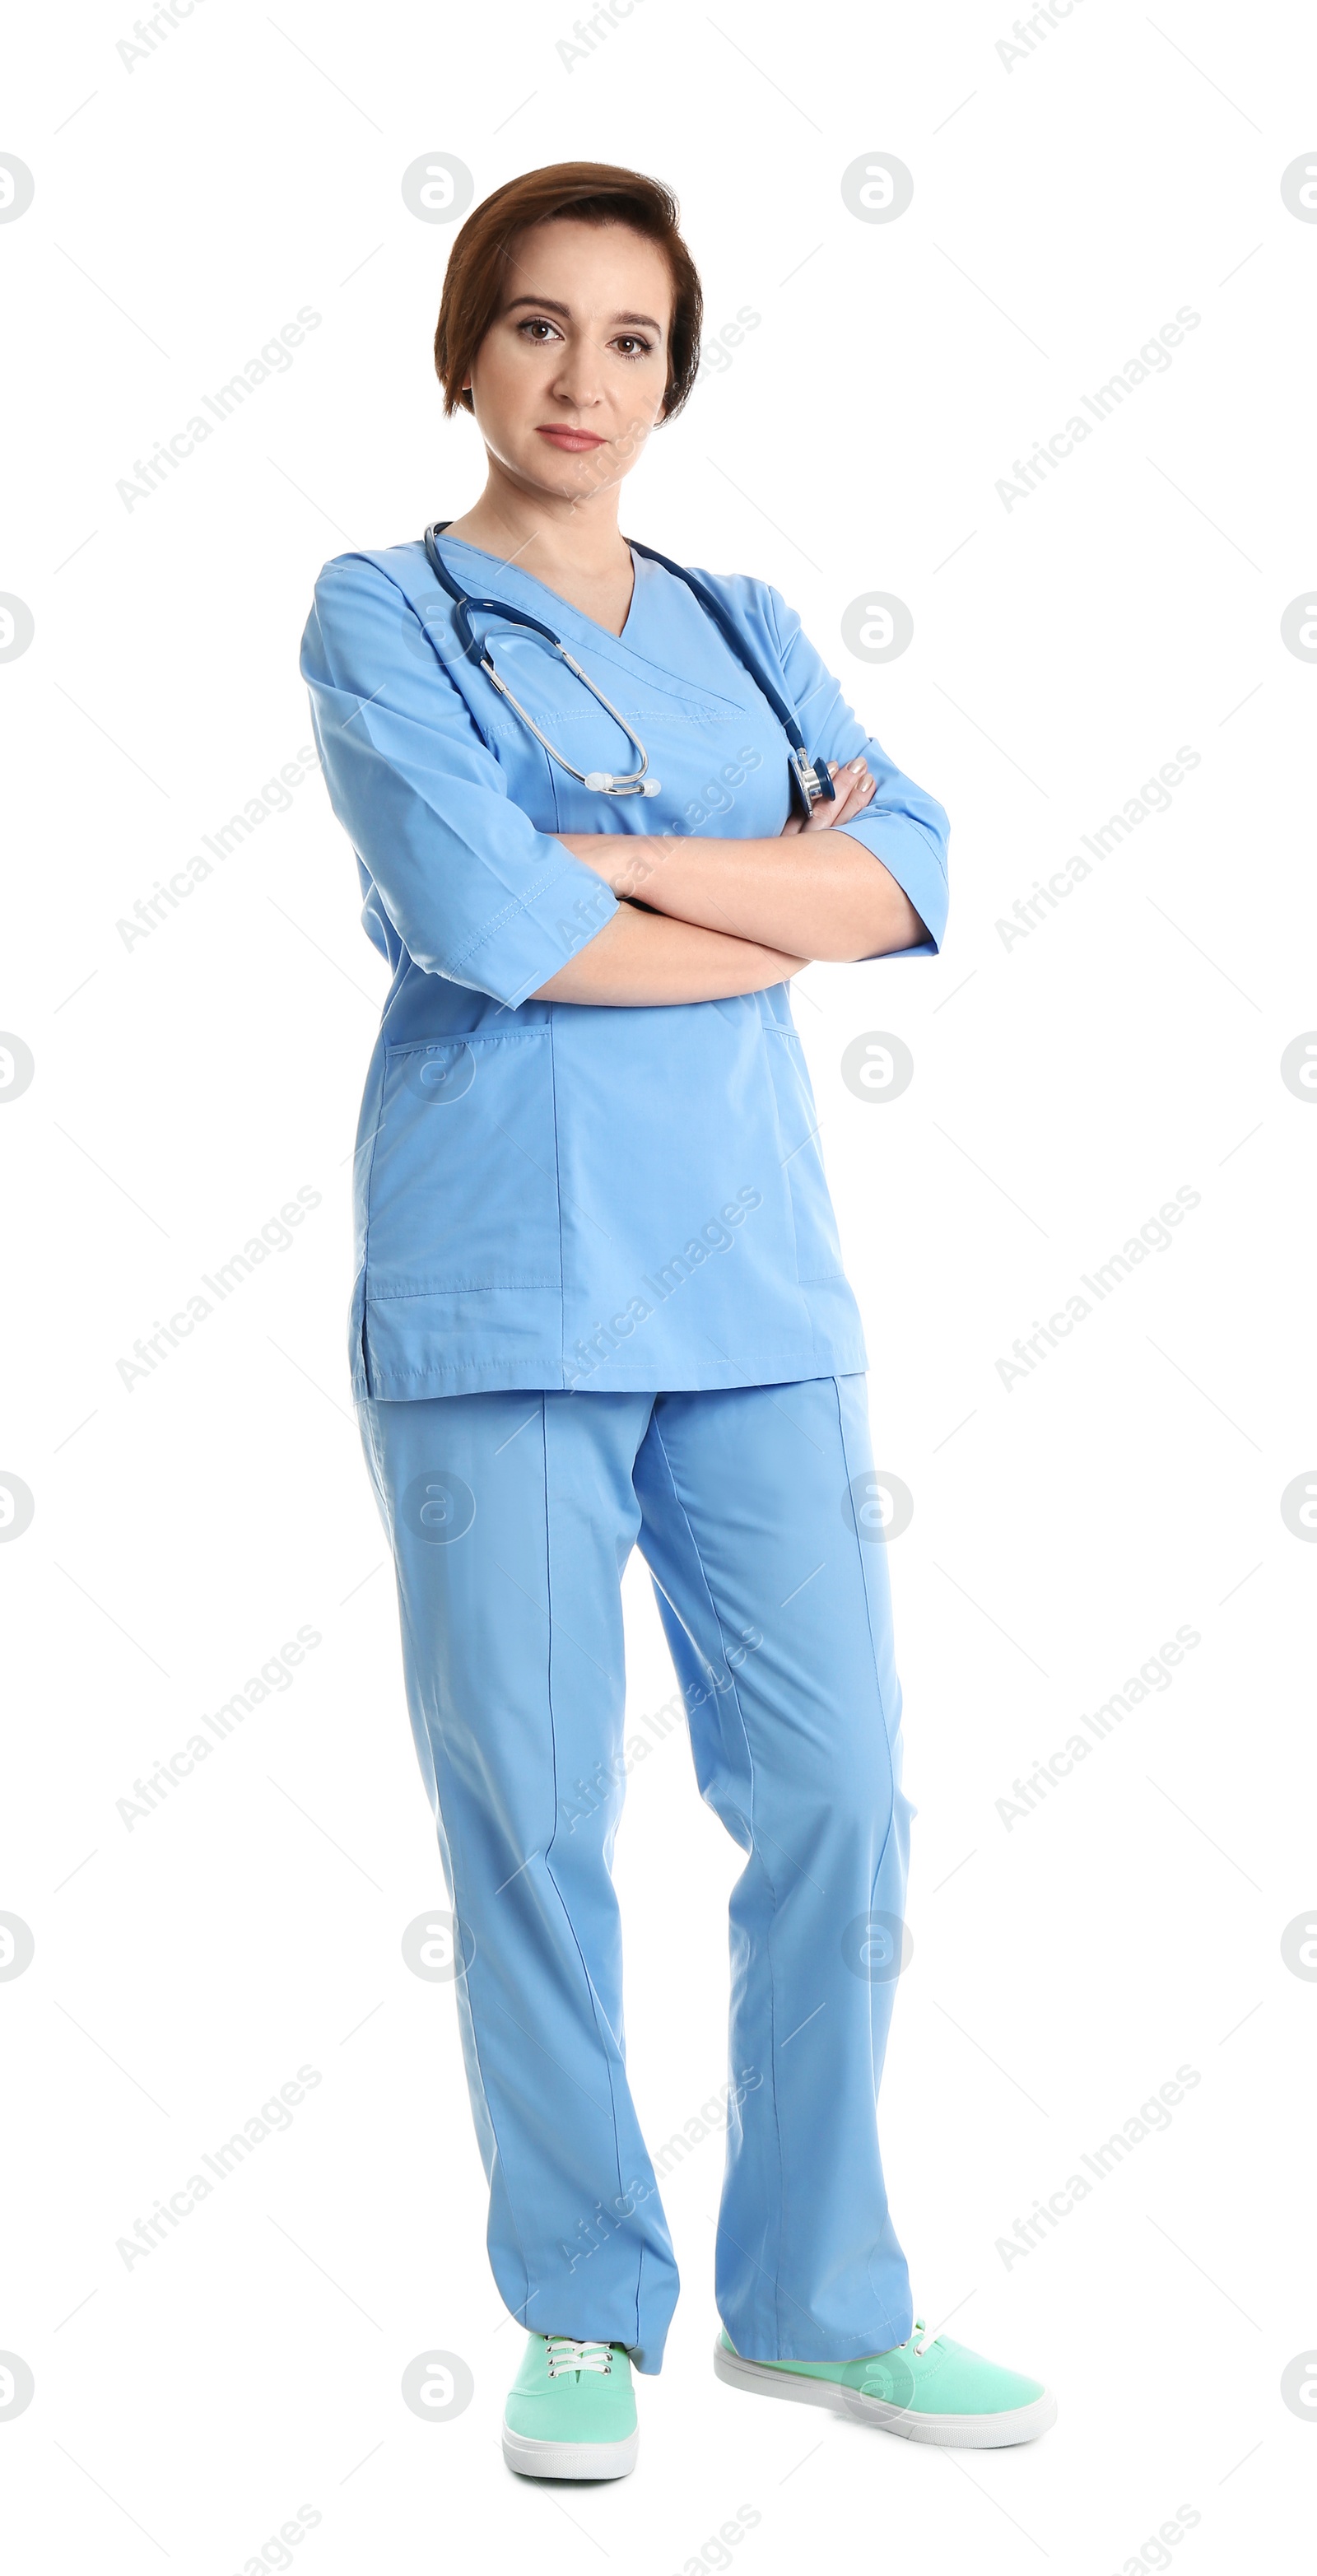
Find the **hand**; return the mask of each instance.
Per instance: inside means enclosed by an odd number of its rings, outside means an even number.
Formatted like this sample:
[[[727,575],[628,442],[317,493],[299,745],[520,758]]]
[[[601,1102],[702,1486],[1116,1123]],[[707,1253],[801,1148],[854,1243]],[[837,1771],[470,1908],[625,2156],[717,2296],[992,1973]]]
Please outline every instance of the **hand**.
[[[876,783],[868,769],[864,756],[859,756],[839,772],[836,762],[827,763],[829,774],[834,782],[834,800],[820,799],[813,807],[808,821],[798,814],[791,815],[782,827],[783,834],[822,830],[843,825],[866,809],[876,790]]]

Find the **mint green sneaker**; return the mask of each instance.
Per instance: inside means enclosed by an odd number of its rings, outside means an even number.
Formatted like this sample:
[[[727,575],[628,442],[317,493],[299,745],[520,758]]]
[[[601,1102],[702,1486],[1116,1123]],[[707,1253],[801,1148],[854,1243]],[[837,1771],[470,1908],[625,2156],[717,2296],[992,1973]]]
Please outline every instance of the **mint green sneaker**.
[[[506,2404],[502,2444],[505,2462],[520,2475],[582,2480],[610,2479],[628,2475],[634,2467],[638,2448],[637,2418],[629,2356],[622,2344],[532,2333]]]
[[[1039,2382],[988,2361],[947,2337],[928,2338],[924,2321],[917,2319],[911,2339],[887,2353],[838,2363],[760,2362],[740,2357],[724,2329],[714,2349],[715,2374],[731,2386],[831,2409],[914,2441],[974,2449],[1008,2446],[1031,2440],[1053,2425],[1057,2414],[1056,2398]]]

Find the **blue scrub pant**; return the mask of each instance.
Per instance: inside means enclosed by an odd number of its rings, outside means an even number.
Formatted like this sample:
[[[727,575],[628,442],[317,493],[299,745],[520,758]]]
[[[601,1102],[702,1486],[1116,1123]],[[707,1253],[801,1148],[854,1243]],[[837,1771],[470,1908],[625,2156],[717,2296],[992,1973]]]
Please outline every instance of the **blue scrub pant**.
[[[726,2166],[715,2257],[717,2307],[738,2351],[761,2359],[851,2359],[901,2344],[913,2326],[907,2269],[888,2214],[874,2110],[900,1957],[910,1806],[900,1790],[900,1690],[894,1668],[886,1554],[854,1502],[872,1465],[861,1376],[699,1393],[494,1392],[359,1404],[363,1442],[395,1558],[412,1731],[434,1811],[464,1969],[456,1981],[469,2090],[490,2189],[488,2253],[505,2304],[530,2329],[621,2342],[642,2370],[657,2371],[679,2284],[670,2236],[624,2070],[621,1926],[609,1867],[625,1784],[622,1569],[637,1544],[651,1573],[684,1704],[700,1791],[747,1857],[731,1896],[731,2023]],[[679,1905],[683,1863],[674,1855],[671,1899]]]

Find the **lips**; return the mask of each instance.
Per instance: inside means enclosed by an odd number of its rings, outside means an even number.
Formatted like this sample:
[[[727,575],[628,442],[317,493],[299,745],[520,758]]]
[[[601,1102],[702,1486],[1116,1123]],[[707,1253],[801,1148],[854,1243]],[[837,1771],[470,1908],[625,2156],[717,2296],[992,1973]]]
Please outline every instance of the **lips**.
[[[587,432],[554,426],[539,426],[537,433],[549,443],[567,452],[580,452],[597,447],[607,442]]]

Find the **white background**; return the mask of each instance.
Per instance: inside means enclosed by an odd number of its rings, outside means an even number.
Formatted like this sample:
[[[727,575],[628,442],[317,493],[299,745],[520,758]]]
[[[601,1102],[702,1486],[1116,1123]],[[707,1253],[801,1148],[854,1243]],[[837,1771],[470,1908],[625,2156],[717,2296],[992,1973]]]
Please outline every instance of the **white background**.
[[[1282,2370],[1317,2342],[1310,2254],[1312,1984],[1285,1967],[1280,1934],[1313,1901],[1310,1601],[1317,1556],[1281,1519],[1281,1491],[1313,1467],[1311,1166],[1317,1109],[1281,1081],[1282,1048],[1316,1022],[1308,769],[1317,671],[1282,643],[1281,615],[1312,577],[1313,226],[1285,210],[1280,174],[1310,147],[1314,32],[1301,10],[1086,0],[1008,68],[1006,11],[958,0],[922,12],[643,1],[569,67],[567,14],[206,0],[129,69],[108,8],[26,13],[0,143],[34,171],[35,203],[0,235],[7,304],[8,525],[0,581],[35,617],[31,648],[0,669],[13,814],[1,1021],[33,1050],[36,1078],[0,1114],[9,1232],[5,1455],[36,1516],[0,1556],[10,1648],[1,1904],[33,1930],[33,1964],[0,1990],[9,2059],[2,2345],[35,2374],[33,2402],[1,2427],[17,2566],[225,2572],[298,2558],[269,2538],[305,2503],[311,2571],[451,2565],[787,2570],[822,2557],[949,2570],[1235,2569],[1282,2541],[1317,2434],[1281,2401]],[[428,352],[451,232],[406,210],[400,174],[432,150],[466,163],[478,197],[522,169],[581,154],[654,170],[678,191],[714,334],[745,304],[763,321],[652,446],[625,495],[623,527],[687,562],[774,580],[888,750],[951,811],[953,918],[941,960],[810,969],[795,989],[847,1254],[869,1331],[875,1454],[916,1499],[891,1555],[915,1823],[911,1933],[881,2112],[891,2191],[923,2315],[1058,2388],[1059,2426],[1031,2449],[953,2457],[723,2390],[710,2377],[715,2136],[665,2186],[685,2287],[662,2377],[641,2382],[642,2465],[617,2488],[536,2489],[503,2470],[498,2417],[521,2341],[492,2288],[451,1990],[410,1974],[399,1941],[443,1889],[404,1711],[391,1581],[348,1401],[349,1150],[384,970],[358,930],[355,868],[316,775],[152,934],[127,946],[115,925],[311,739],[296,649],[321,561],[465,510],[483,479],[475,425],[443,422]],[[726,1892],[738,1863],[673,1737],[634,1777],[620,1845],[633,2083],[654,2143],[695,2115],[723,2078]],[[292,1684],[131,1832],[115,1803],[305,1623],[322,1636]],[[301,1186],[322,1198],[295,1238],[130,1392],[115,1364]],[[1183,1623],[1202,1642],[1093,1757],[1008,1830],[996,1802]],[[321,2075],[288,2127],[131,2269],[116,2243],[304,2064]],[[131,511],[115,487],[305,304],[324,317],[289,366]],[[1007,1391],[995,1363],[1183,1186],[1202,1203],[1070,1338]],[[1185,744],[1200,766],[1056,912],[1009,949],[994,925]],[[994,488],[1186,303],[1201,323],[1084,446],[1009,512]],[[1026,2256],[997,2244],[1183,2064],[1201,2076],[1173,2117]],[[839,621],[868,583],[909,603],[915,640],[890,666],[848,655]],[[868,1030],[903,1036],[916,1076],[899,1101],[859,1101],[839,1078],[842,1048]],[[654,1708],[674,1686],[640,1562],[627,1574],[632,1707]],[[877,150],[909,165],[914,202],[890,225],[849,213],[840,174]],[[469,2365],[474,2401],[435,2424],[403,2405],[404,2366],[436,2348]],[[1146,2543],[1182,2504],[1200,2517],[1173,2553]],[[759,2516],[733,2554],[713,2537],[741,2505]]]

